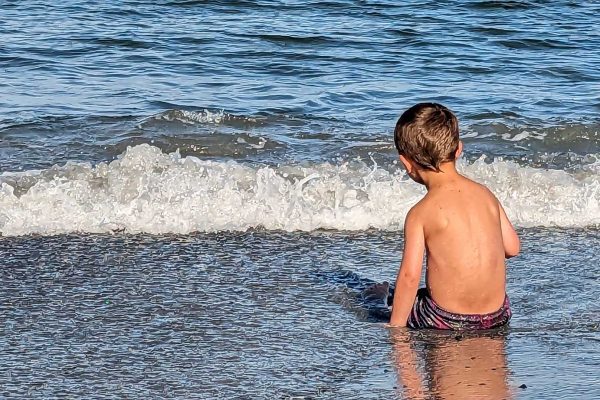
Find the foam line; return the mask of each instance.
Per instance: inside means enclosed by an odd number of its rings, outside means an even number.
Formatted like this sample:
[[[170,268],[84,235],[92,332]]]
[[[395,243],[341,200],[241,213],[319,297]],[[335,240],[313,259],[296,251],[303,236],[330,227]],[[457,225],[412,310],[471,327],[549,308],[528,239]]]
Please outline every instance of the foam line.
[[[181,157],[179,153],[165,154],[158,148],[146,144],[128,148],[116,161],[96,165],[72,163],[46,170],[21,173],[5,173],[0,176],[0,233],[5,236],[36,234],[48,235],[75,232],[181,233],[232,230],[240,231],[260,227],[270,230],[309,231],[318,229],[361,230],[372,228],[387,230],[401,230],[407,210],[423,196],[424,188],[407,179],[402,171],[391,172],[370,162],[353,161],[336,164],[324,163],[306,166],[292,165],[258,167],[231,161],[211,161],[190,157]],[[472,163],[460,162],[458,167],[463,173],[488,186],[501,200],[514,223],[520,227],[543,226],[577,227],[600,225],[600,177],[598,165],[578,173],[531,168],[511,161],[496,160],[489,162],[482,158]]]

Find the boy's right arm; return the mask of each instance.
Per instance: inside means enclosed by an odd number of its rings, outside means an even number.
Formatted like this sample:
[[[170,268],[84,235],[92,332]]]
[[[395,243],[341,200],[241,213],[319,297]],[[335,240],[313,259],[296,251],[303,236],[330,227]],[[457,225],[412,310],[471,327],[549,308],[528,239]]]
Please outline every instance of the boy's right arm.
[[[390,323],[391,326],[396,326],[405,327],[416,296],[421,274],[425,249],[425,241],[422,223],[413,208],[408,214],[405,221],[404,232],[404,250],[401,264],[396,281]]]
[[[516,232],[513,226],[509,220],[501,204],[498,202],[502,235],[503,242],[505,254],[505,258],[510,258],[515,256],[519,254],[520,250],[520,241]]]

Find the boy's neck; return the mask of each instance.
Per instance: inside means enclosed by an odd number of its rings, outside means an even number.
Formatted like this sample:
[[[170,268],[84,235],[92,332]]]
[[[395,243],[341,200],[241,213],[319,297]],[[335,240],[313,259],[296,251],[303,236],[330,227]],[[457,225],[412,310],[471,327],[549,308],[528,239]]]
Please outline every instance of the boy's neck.
[[[439,167],[440,171],[435,171],[427,170],[423,169],[419,170],[419,176],[426,187],[428,191],[439,187],[443,186],[449,182],[452,181],[461,176],[457,171],[455,165],[454,161],[442,163]]]

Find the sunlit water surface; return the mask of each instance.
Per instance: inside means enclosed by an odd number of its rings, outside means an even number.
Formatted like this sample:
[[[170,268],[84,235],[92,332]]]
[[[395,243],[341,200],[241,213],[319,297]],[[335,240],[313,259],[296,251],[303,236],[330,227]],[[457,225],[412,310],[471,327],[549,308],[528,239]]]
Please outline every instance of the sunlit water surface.
[[[391,280],[395,275],[402,243],[401,234],[370,231],[353,233],[345,232],[282,233],[259,231],[171,236],[93,235],[1,238],[0,302],[3,319],[0,358],[1,394],[6,397],[181,398],[415,398],[421,393],[427,398],[469,398],[475,393],[490,399],[594,398],[599,396],[600,355],[598,268],[594,252],[600,245],[598,231],[530,229],[522,231],[523,255],[509,263],[508,293],[513,303],[514,317],[508,329],[484,334],[416,332],[388,328],[361,299],[358,277],[375,281]]]

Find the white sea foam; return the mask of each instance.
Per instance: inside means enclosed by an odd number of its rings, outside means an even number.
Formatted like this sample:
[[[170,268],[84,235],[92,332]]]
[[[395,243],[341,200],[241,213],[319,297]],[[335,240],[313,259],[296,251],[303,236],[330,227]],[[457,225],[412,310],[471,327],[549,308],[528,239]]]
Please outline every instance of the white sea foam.
[[[96,165],[72,163],[46,170],[26,173],[5,173],[0,176],[0,232],[6,236],[29,234],[57,234],[71,232],[109,232],[114,231],[160,233],[186,233],[198,231],[244,230],[255,227],[293,231],[322,229],[361,230],[371,228],[390,230],[401,229],[407,211],[424,193],[423,188],[411,181],[400,171],[392,173],[370,161],[366,163],[357,161],[335,164],[324,163],[310,166],[288,165],[276,167],[260,167],[229,161],[211,161],[181,156],[177,153],[165,154],[158,148],[148,145],[131,147],[114,162]],[[600,180],[597,167],[578,174],[557,170],[547,170],[521,166],[511,161],[496,160],[490,163],[482,158],[473,163],[460,162],[459,167],[465,174],[487,185],[501,200],[515,224],[519,226],[581,226],[600,225]]]
[[[177,121],[188,124],[201,123],[206,123],[219,124],[231,116],[223,111],[212,111],[204,109],[200,111],[174,110],[170,110],[159,114],[153,117],[156,119],[170,121]]]

